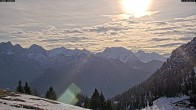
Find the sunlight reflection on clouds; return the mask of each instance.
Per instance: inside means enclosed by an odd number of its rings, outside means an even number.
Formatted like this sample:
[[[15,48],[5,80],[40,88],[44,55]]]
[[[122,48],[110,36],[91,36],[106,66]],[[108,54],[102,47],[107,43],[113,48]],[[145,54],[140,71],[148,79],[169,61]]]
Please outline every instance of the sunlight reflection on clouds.
[[[134,51],[139,50],[143,50],[151,52],[170,53],[173,49],[189,40],[183,37],[189,37],[190,39],[195,36],[196,20],[196,15],[191,17],[175,19],[171,19],[166,21],[147,22],[147,21],[131,19],[116,21],[111,22],[100,25],[90,27],[67,29],[59,28],[52,25],[36,24],[21,24],[23,25],[18,24],[7,26],[7,31],[0,25],[0,30],[4,33],[10,33],[9,36],[13,42],[22,44],[25,47],[35,43],[43,46],[44,47],[49,49],[54,48],[57,46],[69,48],[76,48],[81,49],[85,48],[91,51],[99,51],[107,47],[112,47],[119,46],[126,47]],[[31,30],[35,27],[38,27],[37,30]]]

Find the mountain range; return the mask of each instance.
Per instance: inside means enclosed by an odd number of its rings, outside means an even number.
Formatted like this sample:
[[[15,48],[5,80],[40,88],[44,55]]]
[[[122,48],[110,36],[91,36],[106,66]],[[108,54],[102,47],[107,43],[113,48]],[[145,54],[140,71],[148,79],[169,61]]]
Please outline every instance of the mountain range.
[[[147,63],[154,60],[162,61],[162,62],[166,61],[167,58],[159,54],[154,52],[152,53],[145,53],[145,52],[140,50],[135,53],[125,48],[121,47],[113,47],[111,48],[107,48],[102,52],[97,53],[96,56],[97,56],[107,59],[117,59],[121,61],[121,62],[128,63],[126,62],[140,61],[144,63]]]
[[[72,84],[77,85],[80,90],[85,94],[90,95],[95,88],[97,88],[102,91],[107,97],[111,97],[115,95],[120,93],[128,88],[140,83],[146,79],[155,71],[162,65],[166,58],[156,53],[146,53],[143,51],[139,51],[135,53],[125,48],[119,47],[115,47],[107,48],[103,51],[98,53],[94,53],[84,49],[82,50],[74,49],[76,50],[67,49],[63,47],[47,50],[42,47],[38,45],[34,44],[28,48],[23,48],[18,44],[14,45],[10,42],[2,42],[0,45],[0,88],[6,88],[12,90],[14,90],[19,80],[22,80],[23,82],[28,81],[32,88],[39,90],[42,95],[45,93],[46,89],[52,86],[56,89],[57,93],[59,96]]]

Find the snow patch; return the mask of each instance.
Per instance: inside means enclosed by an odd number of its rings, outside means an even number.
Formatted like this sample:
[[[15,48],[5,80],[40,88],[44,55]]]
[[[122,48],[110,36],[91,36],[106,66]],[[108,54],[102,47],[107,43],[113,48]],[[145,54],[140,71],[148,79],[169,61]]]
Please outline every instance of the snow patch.
[[[153,106],[150,106],[143,109],[141,110],[196,110],[196,109],[194,109],[191,107],[187,106],[187,104],[191,103],[186,99],[190,99],[189,98],[188,96],[181,96],[183,97],[179,97],[171,98],[163,97],[158,99],[153,102]]]

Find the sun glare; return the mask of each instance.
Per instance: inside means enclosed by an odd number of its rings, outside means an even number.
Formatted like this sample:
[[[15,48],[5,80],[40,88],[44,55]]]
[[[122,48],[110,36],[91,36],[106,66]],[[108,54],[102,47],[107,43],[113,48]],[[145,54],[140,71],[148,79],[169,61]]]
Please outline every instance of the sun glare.
[[[149,12],[148,12],[151,2],[151,0],[122,0],[121,2],[124,13],[127,14],[133,15],[133,16],[138,18],[139,17],[146,16],[144,15],[149,15]]]

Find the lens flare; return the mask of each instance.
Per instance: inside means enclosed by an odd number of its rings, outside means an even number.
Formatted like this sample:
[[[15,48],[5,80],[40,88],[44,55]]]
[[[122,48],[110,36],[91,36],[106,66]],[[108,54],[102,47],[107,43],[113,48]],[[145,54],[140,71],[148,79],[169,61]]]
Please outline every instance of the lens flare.
[[[77,85],[73,84],[71,84],[65,91],[58,99],[58,101],[68,104],[72,104],[73,105],[77,103],[78,101],[77,96],[81,91],[81,90]]]

